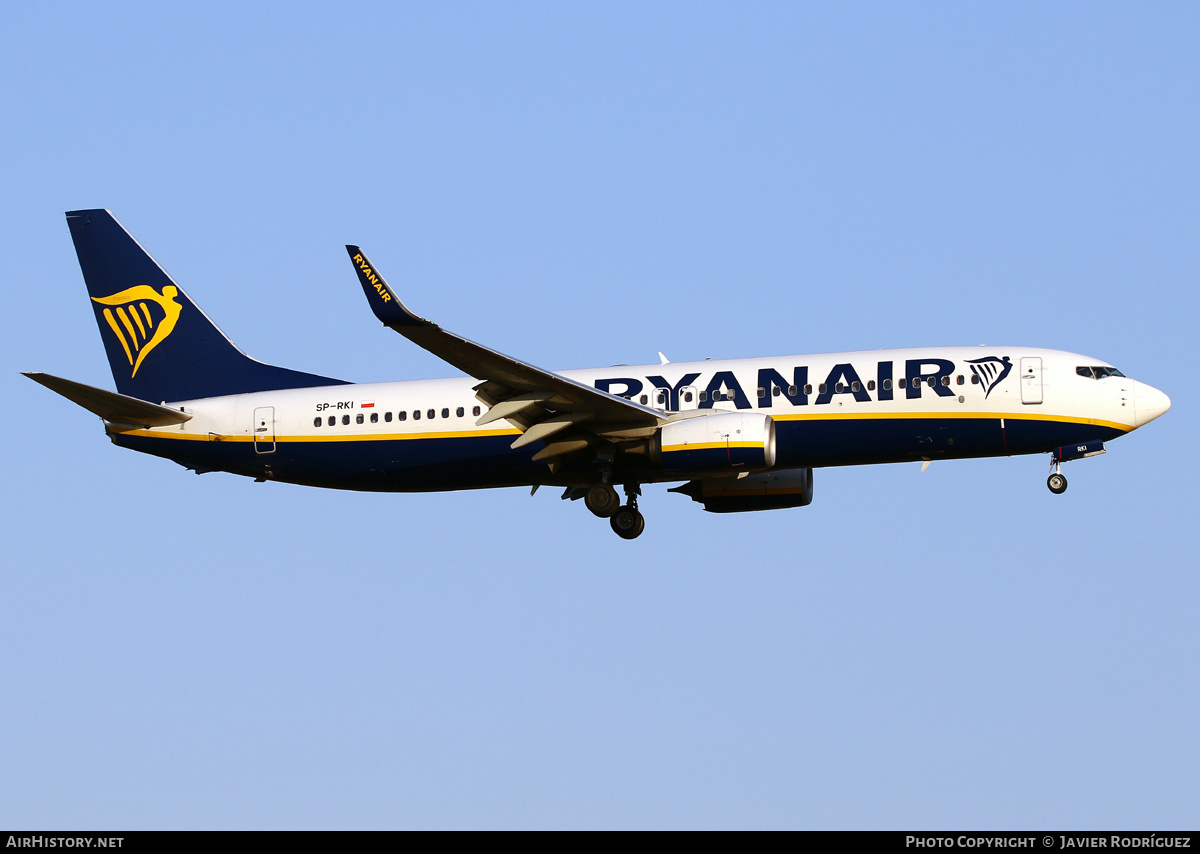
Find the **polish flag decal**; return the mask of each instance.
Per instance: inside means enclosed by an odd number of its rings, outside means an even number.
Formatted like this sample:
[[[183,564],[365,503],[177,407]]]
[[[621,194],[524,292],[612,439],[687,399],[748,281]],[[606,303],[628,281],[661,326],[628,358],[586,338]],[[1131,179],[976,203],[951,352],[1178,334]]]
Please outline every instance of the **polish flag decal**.
[[[360,403],[360,407],[365,409],[366,408],[373,408],[375,404],[373,401],[364,401]]]

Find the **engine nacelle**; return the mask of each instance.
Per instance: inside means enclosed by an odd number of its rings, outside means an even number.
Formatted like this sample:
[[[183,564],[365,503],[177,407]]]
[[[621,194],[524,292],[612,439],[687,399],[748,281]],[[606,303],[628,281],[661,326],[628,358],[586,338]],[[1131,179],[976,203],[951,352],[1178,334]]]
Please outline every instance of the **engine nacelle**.
[[[665,424],[657,437],[659,456],[664,469],[675,472],[725,471],[732,470],[754,471],[773,467],[776,456],[775,423],[769,416],[758,413],[724,412],[684,419]]]
[[[687,495],[695,501],[702,503],[706,511],[721,513],[754,511],[808,506],[813,498],[813,469],[807,468],[754,474],[741,478],[730,477],[695,480],[669,490]]]

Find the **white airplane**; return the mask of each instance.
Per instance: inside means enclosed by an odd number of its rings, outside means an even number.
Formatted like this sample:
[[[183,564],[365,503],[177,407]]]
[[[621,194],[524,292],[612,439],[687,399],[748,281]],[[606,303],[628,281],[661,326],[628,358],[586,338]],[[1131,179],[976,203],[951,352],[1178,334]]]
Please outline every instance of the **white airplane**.
[[[101,417],[108,436],[117,445],[173,460],[198,473],[217,471],[311,486],[386,492],[414,492],[516,486],[564,486],[563,498],[578,499],[626,540],[639,536],[645,525],[637,503],[641,484],[684,481],[673,489],[717,513],[806,506],[812,501],[814,467],[1050,453],[1050,491],[1066,491],[1061,462],[1105,453],[1105,442],[1145,425],[1170,409],[1169,397],[1098,359],[1060,351],[1012,347],[922,348],[679,363],[604,368],[559,372],[543,370],[453,334],[409,311],[357,246],[347,248],[365,294],[378,320],[465,373],[468,377],[360,385],[263,364],[237,349],[106,210],[68,211],[67,219],[119,394],[38,372],[26,375]]]

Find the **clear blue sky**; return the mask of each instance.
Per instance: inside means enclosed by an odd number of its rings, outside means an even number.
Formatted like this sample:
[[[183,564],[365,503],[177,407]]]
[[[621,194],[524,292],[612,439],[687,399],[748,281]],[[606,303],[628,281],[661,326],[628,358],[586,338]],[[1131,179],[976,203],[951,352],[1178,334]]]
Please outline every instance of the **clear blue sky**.
[[[1200,7],[1193,3],[653,4],[65,4],[8,4],[0,27],[3,286],[0,387],[7,402],[0,624],[0,825],[54,828],[423,827],[1194,828],[1200,796],[1195,356],[1200,260]],[[62,211],[107,206],[244,350],[269,362],[364,382],[454,375],[371,318],[342,247],[360,243],[414,309],[456,331],[548,368],[776,354],[942,344],[1039,345],[1091,354],[1172,395],[1172,412],[1093,459],[1068,464],[1069,492],[1051,496],[1043,457],[817,471],[815,504],[798,510],[716,517],[660,487],[646,489],[647,533],[632,543],[550,489],[416,495],[342,494],[205,474],[111,447],[96,419],[17,374],[37,369],[112,388]]]

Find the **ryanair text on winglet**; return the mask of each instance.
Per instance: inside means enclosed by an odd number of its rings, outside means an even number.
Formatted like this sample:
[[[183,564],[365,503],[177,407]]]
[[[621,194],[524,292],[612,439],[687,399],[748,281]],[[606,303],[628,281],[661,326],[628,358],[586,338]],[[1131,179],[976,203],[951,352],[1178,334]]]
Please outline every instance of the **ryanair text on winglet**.
[[[391,296],[384,284],[376,275],[367,264],[364,258],[361,254],[356,254],[352,260],[357,263],[363,275],[374,287],[380,295],[384,302],[391,302]]]

